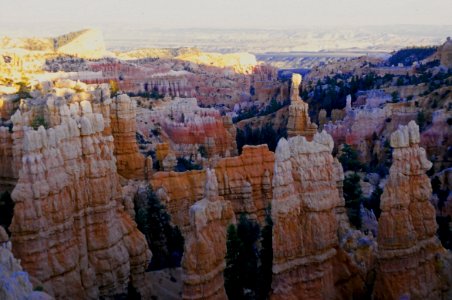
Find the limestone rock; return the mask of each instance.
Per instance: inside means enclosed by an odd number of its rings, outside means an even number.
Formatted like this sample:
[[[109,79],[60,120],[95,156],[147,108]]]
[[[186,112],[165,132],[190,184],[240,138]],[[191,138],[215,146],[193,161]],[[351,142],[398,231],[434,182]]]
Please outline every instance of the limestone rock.
[[[112,99],[110,116],[111,118],[111,127],[114,140],[114,154],[116,158],[116,162],[118,173],[122,176],[128,179],[143,179],[145,176],[145,160],[142,154],[140,154],[136,140],[136,103],[133,99],[132,101],[127,95],[123,94]]]
[[[206,173],[205,198],[195,203],[190,209],[190,229],[185,238],[185,244],[184,255],[182,261],[184,285],[182,299],[227,299],[226,293],[224,287],[223,271],[226,265],[225,261],[226,249],[226,233],[228,224],[235,223],[234,213],[230,202],[222,199],[218,194],[218,184],[216,178],[215,171],[208,169]]]
[[[425,173],[433,165],[427,160],[425,150],[419,146],[419,127],[412,121],[406,126],[402,126],[391,135],[391,145],[394,149],[393,154],[393,164],[390,169],[389,178],[381,198],[381,206],[382,212],[379,220],[378,233],[378,267],[374,293],[375,299],[396,299],[402,297],[407,297],[415,299],[441,299],[443,290],[450,289],[450,285],[445,287],[441,279],[437,266],[441,257],[446,252],[435,235],[437,227],[435,219],[435,211],[429,200],[431,196],[431,188],[430,181]]]
[[[219,195],[232,203],[233,209],[236,215],[243,213],[255,218],[263,225],[265,217],[265,210],[271,204],[272,194],[271,179],[273,175],[274,156],[273,152],[269,151],[267,145],[260,145],[258,146],[244,146],[240,156],[221,159],[215,167],[215,171],[217,175],[219,187]]]
[[[337,187],[334,162],[331,152],[332,148],[328,140],[333,140],[327,134],[323,136],[316,134],[312,142],[308,142],[305,137],[299,136],[280,140],[276,149],[273,183],[272,218],[274,223],[273,230],[273,268],[272,299],[333,299],[335,295],[335,283],[333,269],[333,262],[338,244],[337,231],[338,226],[335,214],[335,208],[341,204]]]
[[[289,107],[289,117],[287,127],[288,136],[291,137],[299,135],[305,136],[307,140],[312,140],[313,136],[317,131],[317,125],[310,121],[308,104],[301,99],[299,95],[299,86],[302,80],[301,75],[294,73],[292,77],[291,103]]]
[[[199,107],[195,98],[176,98],[171,101],[165,102],[156,107],[151,110],[143,109],[138,117],[138,127],[140,132],[145,137],[153,136],[157,126],[152,124],[158,124],[158,128],[161,132],[160,137],[160,143],[167,143],[170,149],[175,153],[176,157],[187,156],[192,156],[196,157],[201,153],[205,156],[212,157],[216,155],[224,157],[233,155],[237,153],[236,139],[236,129],[230,117],[221,115],[217,109]],[[158,161],[162,161],[169,149],[165,146],[161,145],[156,148]]]
[[[13,251],[16,257],[20,258],[24,269],[32,276],[42,282],[44,289],[57,298],[95,299],[101,296],[107,297],[126,292],[129,281],[145,296],[144,273],[151,256],[144,237],[138,230],[135,223],[124,210],[122,204],[122,193],[113,153],[113,138],[109,126],[110,103],[106,99],[94,98],[90,101],[74,97],[58,104],[47,102],[52,118],[52,127],[47,129],[42,126],[36,131],[26,126],[34,112],[32,108],[28,111],[16,113],[13,118],[13,137],[14,159],[20,162],[18,181],[11,195],[15,202],[14,215],[10,228],[12,235]]]
[[[215,167],[215,172],[218,179],[218,192],[221,197],[231,202],[235,214],[246,213],[263,224],[265,217],[265,211],[272,199],[272,190],[271,183],[273,171],[274,156],[265,144],[258,146],[245,146],[240,156],[224,158],[219,160]],[[205,198],[204,189],[205,171],[194,170],[183,172],[156,172],[151,179],[151,185],[159,198],[165,205],[172,218],[173,222],[181,228],[182,232],[187,232],[189,225],[189,209],[195,202]]]

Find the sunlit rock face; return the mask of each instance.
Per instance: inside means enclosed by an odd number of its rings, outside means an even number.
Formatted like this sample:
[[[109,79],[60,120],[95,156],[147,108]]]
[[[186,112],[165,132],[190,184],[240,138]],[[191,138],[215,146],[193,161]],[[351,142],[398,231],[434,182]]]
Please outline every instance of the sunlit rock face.
[[[185,237],[184,255],[182,261],[184,283],[182,297],[184,299],[227,299],[226,293],[224,287],[224,282],[223,271],[226,265],[225,261],[226,251],[226,233],[228,224],[235,223],[235,216],[230,202],[223,199],[218,193],[218,184],[216,178],[215,171],[208,169],[206,175],[204,198],[190,207],[190,229],[188,233]]]
[[[301,99],[299,95],[299,87],[301,83],[302,79],[301,75],[297,74],[293,74],[292,78],[291,97],[291,103],[289,107],[289,117],[287,127],[287,132],[289,137],[297,136],[298,135],[305,136],[307,140],[311,141],[313,137],[317,130],[317,124],[311,123],[309,115],[309,108],[308,104]]]
[[[110,98],[100,91],[105,87],[79,86],[83,91],[76,92],[71,87],[75,83],[67,81],[55,84],[54,93],[32,100],[12,117],[14,157],[19,171],[18,182],[12,193],[12,197],[15,202],[14,215],[10,228],[14,255],[21,259],[22,266],[32,276],[41,281],[45,291],[58,298],[73,299],[95,299],[102,296],[111,296],[126,292],[129,281],[145,296],[144,273],[151,255],[144,237],[138,230],[135,223],[123,209],[122,193],[113,153],[114,149],[110,126]],[[48,129],[41,126],[35,131],[28,126],[41,111],[47,121]]]
[[[272,299],[334,299],[335,295],[333,261],[338,244],[337,231],[338,225],[334,209],[341,204],[337,187],[334,160],[331,154],[333,147],[333,139],[327,134],[323,132],[314,136],[311,142],[300,136],[280,140],[276,149],[273,182],[272,218],[274,223],[273,230],[273,266]]]
[[[140,154],[136,140],[136,102],[130,99],[127,95],[123,94],[115,97],[112,99],[110,116],[112,133],[114,137],[114,155],[116,159],[117,170],[120,175],[129,179],[145,178],[145,161],[144,156]]]
[[[450,286],[445,280],[444,272],[451,272],[444,258],[446,252],[435,235],[437,227],[435,219],[435,210],[429,200],[432,192],[429,177],[424,173],[432,167],[431,162],[427,160],[425,150],[419,146],[420,139],[419,128],[413,120],[406,126],[402,126],[391,135],[391,145],[393,149],[393,164],[390,169],[389,178],[381,198],[381,206],[382,212],[379,220],[378,233],[378,266],[374,294],[375,299],[397,299],[404,297],[415,299],[445,299],[451,297]]]
[[[102,33],[100,30],[92,29],[88,29],[75,32],[60,36],[54,39],[54,42],[57,52],[63,54],[74,55],[79,57],[92,58],[99,58],[104,57],[107,53],[104,42]]]
[[[221,68],[231,68],[237,73],[248,74],[252,72],[254,67],[257,65],[256,57],[249,53],[233,53],[227,54],[213,53],[197,52],[191,53],[189,52],[184,54],[177,56],[177,60],[178,59],[184,60],[196,63]]]

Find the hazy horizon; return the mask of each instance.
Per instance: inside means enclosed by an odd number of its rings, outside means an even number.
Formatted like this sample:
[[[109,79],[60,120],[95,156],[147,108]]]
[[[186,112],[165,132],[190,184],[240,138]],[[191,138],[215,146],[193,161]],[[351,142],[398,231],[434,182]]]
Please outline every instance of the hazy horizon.
[[[109,24],[154,29],[181,29],[188,28],[211,29],[300,29],[308,27],[347,27],[400,25],[445,26],[452,26],[452,20],[449,15],[452,10],[452,0],[407,0],[403,1],[381,0],[377,2],[369,0],[319,0],[315,1],[299,0],[262,1],[256,0],[194,0],[190,1],[176,0],[171,1],[157,0],[150,1],[142,0],[121,1],[117,0],[81,0],[77,1],[47,0],[36,1],[30,0],[9,1],[3,2],[0,14],[0,23],[3,28],[13,26],[18,30],[38,32],[41,27],[67,28],[69,25],[74,30],[89,27],[101,28]]]

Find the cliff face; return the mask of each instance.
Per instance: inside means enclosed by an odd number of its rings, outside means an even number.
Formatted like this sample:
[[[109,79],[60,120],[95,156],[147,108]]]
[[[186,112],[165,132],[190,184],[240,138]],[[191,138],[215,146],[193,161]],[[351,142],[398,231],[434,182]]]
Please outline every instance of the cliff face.
[[[158,172],[153,175],[150,181],[152,187],[160,201],[165,205],[168,212],[171,216],[172,222],[180,228],[183,233],[186,233],[189,229],[190,225],[189,212],[190,207],[197,201],[203,199],[204,195],[204,184],[206,176],[204,170],[199,171],[175,172]]]
[[[127,95],[123,94],[112,99],[110,116],[112,133],[114,137],[114,154],[116,158],[116,162],[118,173],[122,176],[129,179],[145,178],[145,159],[139,152],[138,146],[136,140],[136,102],[130,99]]]
[[[251,217],[263,222],[265,217],[265,210],[271,202],[272,196],[271,180],[273,173],[274,155],[265,144],[258,146],[245,146],[241,155],[239,156],[220,159],[217,163],[214,170],[218,179],[219,195],[225,199],[231,202],[235,214],[246,213]],[[153,188],[160,200],[165,204],[173,222],[180,227],[183,232],[188,232],[189,223],[189,209],[195,202],[204,198],[204,183],[206,179],[205,170],[184,172],[158,172],[153,175],[150,181]]]
[[[134,222],[122,207],[122,191],[116,171],[115,159],[113,153],[113,138],[109,130],[109,119],[110,99],[96,96],[100,92],[89,87],[85,93],[72,93],[69,101],[58,97],[47,97],[45,116],[52,128],[46,129],[42,126],[36,131],[27,126],[35,113],[32,101],[28,111],[23,113],[19,111],[12,117],[15,137],[13,144],[19,151],[13,153],[21,163],[18,182],[12,194],[15,203],[13,220],[11,226],[13,249],[15,256],[20,258],[25,270],[42,282],[44,289],[57,298],[95,299],[101,296],[109,296],[126,292],[129,278],[144,296],[145,288],[143,284],[144,271],[150,258],[150,254],[144,237],[138,230]],[[65,88],[66,94],[72,90]],[[38,98],[35,103],[42,103]]]
[[[274,153],[268,150],[267,144],[257,146],[244,146],[241,156],[222,159],[218,162],[215,168],[218,180],[219,193],[225,200],[229,200],[232,204],[233,209],[236,214],[245,213],[251,217],[263,222],[265,218],[265,209],[271,204],[272,194],[271,179],[273,176]]]
[[[304,137],[298,136],[291,138],[287,141],[283,138],[279,141],[275,155],[275,165],[273,182],[272,218],[274,223],[273,230],[273,268],[272,299],[333,299],[335,295],[333,267],[333,259],[336,253],[335,247],[338,245],[337,232],[338,227],[335,212],[335,208],[341,205],[337,188],[334,160],[331,154],[333,147],[333,139],[327,134],[323,132],[314,136],[312,142],[307,142]]]
[[[394,149],[393,154],[393,164],[390,170],[389,178],[381,198],[381,206],[382,212],[379,220],[378,233],[378,259],[379,263],[374,292],[375,299],[397,299],[401,297],[406,297],[416,299],[442,299],[444,290],[451,289],[444,286],[440,273],[445,266],[441,261],[441,257],[445,252],[435,234],[437,227],[435,219],[435,211],[429,200],[431,196],[431,188],[430,181],[425,172],[431,168],[432,164],[427,160],[425,150],[419,146],[420,139],[419,128],[413,120],[406,126],[402,126],[391,135],[391,145]]]
[[[299,87],[301,83],[301,75],[297,74],[293,74],[292,78],[291,97],[291,103],[289,107],[289,117],[287,127],[287,132],[289,137],[297,136],[298,135],[305,136],[307,140],[311,141],[313,137],[317,130],[317,125],[310,121],[308,104],[301,99],[299,95]]]
[[[218,195],[218,185],[214,170],[206,170],[205,198],[195,203],[190,209],[190,229],[185,238],[185,246],[183,259],[182,261],[184,285],[182,299],[227,299],[224,287],[223,269],[225,269],[226,241],[226,231],[228,224],[235,223],[235,219],[231,204]]]

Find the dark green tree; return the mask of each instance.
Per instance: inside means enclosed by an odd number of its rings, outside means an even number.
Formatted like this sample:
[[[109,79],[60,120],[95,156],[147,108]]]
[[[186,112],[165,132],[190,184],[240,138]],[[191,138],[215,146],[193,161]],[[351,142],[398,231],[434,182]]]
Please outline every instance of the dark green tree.
[[[426,119],[425,115],[423,111],[419,111],[417,115],[416,121],[419,126],[420,130],[421,131],[425,130],[426,123]]]
[[[255,221],[247,219],[246,215],[241,215],[236,231],[230,227],[228,229],[226,264],[227,264],[224,275],[225,277],[225,288],[228,295],[229,299],[255,299],[257,286],[259,252],[257,247],[257,243],[260,236],[260,230],[259,226]]]
[[[231,224],[227,230],[227,246],[226,263],[226,267],[224,272],[225,284],[225,289],[229,299],[240,299],[241,294],[240,271],[240,267],[238,264],[238,257],[240,252],[241,246],[241,241],[240,241],[237,233],[237,229],[235,225]]]
[[[360,171],[363,167],[363,165],[359,162],[358,158],[358,154],[357,151],[347,144],[344,144],[344,145],[341,151],[341,155],[339,156],[339,160],[341,163],[343,167],[344,171]]]
[[[378,219],[381,213],[380,204],[380,199],[383,192],[383,190],[379,187],[377,186],[365,203],[366,204],[365,207],[370,210],[372,209],[373,210],[376,217]]]
[[[272,243],[272,234],[273,222],[271,218],[271,207],[267,207],[266,214],[265,225],[262,230],[261,235],[261,248],[259,253],[260,263],[258,275],[258,279],[256,295],[256,299],[265,300],[269,298],[269,294],[271,289],[272,277],[273,254]]]
[[[8,191],[4,191],[6,192],[0,193],[0,226],[4,227],[7,233],[10,234],[10,233],[8,229],[12,221],[14,210],[14,203]]]
[[[359,229],[361,227],[360,210],[360,205],[362,201],[362,191],[360,185],[360,178],[358,174],[354,173],[354,174],[349,175],[345,178],[343,186],[343,190],[345,201],[345,206],[347,210],[347,214],[352,225]]]
[[[144,192],[139,194],[135,199],[135,204],[136,220],[138,227],[145,235],[153,255],[149,268],[152,270],[157,270],[169,267],[176,267],[180,266],[180,262],[183,254],[184,240],[178,227],[172,225],[170,215],[167,213],[166,208],[159,200],[149,185]]]

